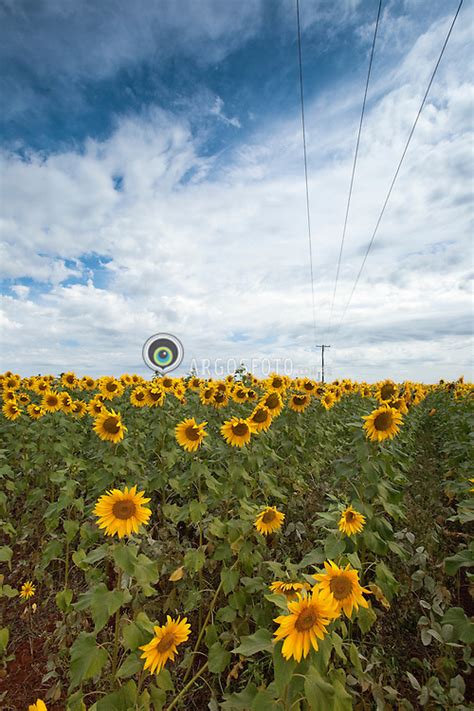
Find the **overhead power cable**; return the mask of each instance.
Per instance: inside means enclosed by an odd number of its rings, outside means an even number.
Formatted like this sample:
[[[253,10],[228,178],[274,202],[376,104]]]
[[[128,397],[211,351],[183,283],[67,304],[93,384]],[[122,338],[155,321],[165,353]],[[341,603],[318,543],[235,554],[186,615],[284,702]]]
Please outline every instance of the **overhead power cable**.
[[[306,132],[304,98],[304,89],[302,60],[301,37],[299,0],[296,0],[297,37],[299,70],[300,99],[301,109],[302,137],[303,145],[304,171],[305,185],[307,225],[309,252],[312,306],[312,314],[314,337],[315,345],[317,332],[316,325],[316,318],[314,280],[312,240],[308,178],[307,154],[306,141]]]
[[[331,328],[337,289],[342,259],[352,195],[356,170],[360,141],[362,128],[369,85],[373,61],[374,53],[380,18],[382,5],[382,0],[379,0],[378,10],[377,15],[369,62],[368,70],[358,130],[351,174],[349,190],[346,207],[342,235],[337,265],[335,281],[330,310],[329,324],[327,333],[329,334]]]
[[[454,26],[460,11],[463,4],[463,0],[460,1],[450,26],[442,47],[440,54],[436,63],[420,106],[406,143],[392,180],[374,229],[361,265],[339,323],[336,329],[337,334],[343,322],[353,297],[369,254],[377,234],[382,219],[409,146],[423,108],[448,43]]]

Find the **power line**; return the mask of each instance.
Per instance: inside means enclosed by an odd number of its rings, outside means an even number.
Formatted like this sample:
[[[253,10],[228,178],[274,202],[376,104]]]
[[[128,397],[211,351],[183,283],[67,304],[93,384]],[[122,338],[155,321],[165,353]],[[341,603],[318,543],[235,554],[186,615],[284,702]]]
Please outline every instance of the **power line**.
[[[379,0],[379,3],[372,45],[365,88],[360,119],[353,162],[349,190],[346,208],[342,235],[340,249],[338,259],[336,274],[329,319],[328,334],[331,329],[334,308],[342,258],[349,213],[356,169],[362,127],[365,111],[366,102],[370,78],[379,23],[382,5],[382,0]]]
[[[368,256],[376,236],[383,216],[403,162],[420,116],[442,58],[461,8],[464,0],[460,0],[459,4],[451,24],[432,74],[416,117],[391,183],[373,232],[360,268],[343,312],[342,317],[336,329],[336,333],[339,331],[351,302],[353,296],[358,284]]]
[[[297,37],[299,66],[300,101],[301,105],[302,136],[303,144],[304,170],[305,182],[307,222],[309,251],[310,269],[311,282],[312,310],[314,339],[316,342],[316,318],[313,265],[312,244],[310,209],[307,160],[306,137],[305,119],[304,98],[303,70],[302,65],[301,37],[299,0],[296,0]]]

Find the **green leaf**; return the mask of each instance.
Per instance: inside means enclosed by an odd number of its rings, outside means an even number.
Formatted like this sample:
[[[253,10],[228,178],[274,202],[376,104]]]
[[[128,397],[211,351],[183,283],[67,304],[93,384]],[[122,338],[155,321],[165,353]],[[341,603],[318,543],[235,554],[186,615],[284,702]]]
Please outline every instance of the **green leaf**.
[[[281,697],[284,693],[285,687],[288,685],[292,677],[294,671],[297,665],[296,661],[292,658],[285,660],[281,653],[282,642],[275,646],[274,645],[273,654],[274,679],[277,690]]]
[[[445,559],[444,564],[446,574],[452,576],[456,574],[461,567],[470,567],[474,565],[474,544],[471,544],[469,549],[463,549],[456,554]]]
[[[9,547],[5,545],[1,546],[0,547],[0,562],[6,562],[10,564],[13,553],[13,550]]]
[[[130,545],[119,545],[114,546],[113,557],[118,567],[135,579],[142,589],[146,597],[153,595],[156,592],[152,586],[159,578],[158,564],[143,554],[137,554],[137,547]]]
[[[109,619],[123,604],[127,603],[132,599],[129,590],[117,590],[109,591],[104,583],[101,583],[96,586],[79,597],[78,602],[74,604],[74,608],[80,610],[90,609],[95,626],[95,633],[99,632],[107,623]]]
[[[55,597],[56,604],[59,610],[66,612],[71,603],[73,596],[73,591],[70,589],[66,589],[57,593]]]
[[[314,666],[311,666],[305,676],[305,682],[304,686],[306,699],[312,711],[331,711],[333,708],[335,691],[333,686],[326,677],[321,674]]]
[[[120,678],[128,678],[139,672],[143,669],[143,661],[140,657],[138,653],[134,652],[126,657],[124,661],[116,672],[116,676]]]
[[[79,522],[74,520],[65,520],[63,523],[63,527],[66,534],[66,539],[70,544],[74,538],[79,528]]]
[[[41,567],[46,568],[50,563],[54,559],[62,558],[63,546],[62,542],[57,539],[52,539],[45,547],[42,554],[41,559]]]
[[[101,698],[95,705],[95,711],[129,711],[136,708],[137,692],[135,681],[131,680],[123,686],[119,690]]]
[[[2,655],[6,653],[7,648],[9,640],[9,628],[7,627],[2,627],[4,628],[0,628],[0,655]]]
[[[156,677],[155,680],[158,687],[164,691],[174,691],[174,684],[172,680],[171,674],[169,670],[164,667]]]
[[[231,655],[219,642],[215,642],[209,649],[208,656],[208,661],[209,669],[212,673],[221,674],[230,663]]]
[[[344,553],[345,549],[345,543],[337,534],[332,534],[328,536],[324,545],[324,552],[327,559],[333,560]]]
[[[107,661],[107,652],[103,649],[97,647],[96,642],[95,635],[85,632],[81,632],[71,647],[70,652],[71,661],[70,668],[71,690],[78,686],[85,680],[99,676],[100,673]]]
[[[364,608],[360,607],[357,615],[358,625],[364,635],[373,625],[377,619],[377,615],[370,605],[369,608]]]
[[[240,692],[225,696],[225,701],[221,704],[221,708],[230,711],[249,711],[252,707],[252,703],[257,694],[257,688],[254,683],[250,682],[244,690]]]
[[[197,549],[191,549],[187,551],[184,557],[184,565],[189,571],[194,572],[198,572],[204,567],[205,561],[205,554],[203,548]]]
[[[272,640],[272,635],[270,631],[266,629],[259,629],[252,635],[242,637],[240,641],[241,642],[239,646],[232,650],[234,654],[240,654],[247,657],[251,656],[261,651],[272,651],[273,647]]]
[[[87,554],[84,549],[80,548],[72,554],[72,559],[76,566],[83,570],[87,570],[91,566],[103,559],[107,555],[108,549],[107,543],[93,549]]]
[[[223,584],[223,592],[227,595],[234,590],[237,585],[240,576],[239,571],[235,570],[227,569],[223,569],[221,572],[221,580]]]
[[[158,688],[152,684],[148,688],[153,703],[152,707],[154,711],[162,711],[163,706],[165,705],[166,699],[166,692],[163,690]]]
[[[458,607],[447,609],[441,621],[442,625],[448,624],[453,626],[453,631],[456,638],[468,644],[474,644],[474,624],[467,616],[462,608]]]

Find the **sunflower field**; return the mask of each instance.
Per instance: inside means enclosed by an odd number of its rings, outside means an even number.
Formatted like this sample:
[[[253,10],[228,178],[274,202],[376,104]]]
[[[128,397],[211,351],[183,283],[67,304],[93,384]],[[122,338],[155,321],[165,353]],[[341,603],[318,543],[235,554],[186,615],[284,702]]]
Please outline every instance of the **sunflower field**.
[[[0,465],[0,708],[4,710],[137,711],[184,710],[318,711],[444,709],[472,709],[472,584],[474,577],[472,442],[473,387],[462,380],[431,385],[386,380],[372,385],[344,380],[326,384],[274,374],[260,380],[242,369],[221,381],[166,376],[149,380],[133,374],[96,379],[72,373],[24,378],[9,371],[0,376],[2,403]]]

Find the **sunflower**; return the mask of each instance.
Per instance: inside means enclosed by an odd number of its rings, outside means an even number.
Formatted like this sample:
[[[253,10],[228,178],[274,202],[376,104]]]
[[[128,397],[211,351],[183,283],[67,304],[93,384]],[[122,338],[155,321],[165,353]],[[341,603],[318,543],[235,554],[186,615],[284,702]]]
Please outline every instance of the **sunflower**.
[[[47,709],[46,705],[42,700],[38,698],[36,702],[34,704],[30,704],[28,707],[28,711],[47,711]]]
[[[35,420],[39,419],[45,415],[46,413],[43,407],[40,405],[32,403],[27,408],[28,415],[29,415],[31,419]]]
[[[112,410],[108,411],[105,407],[95,419],[93,427],[94,432],[103,440],[113,442],[114,444],[119,442],[123,439],[124,433],[127,429],[122,423],[120,414]]]
[[[254,410],[248,419],[255,427],[255,431],[258,433],[262,431],[268,431],[272,421],[272,416],[269,409],[263,405],[258,405]]]
[[[134,388],[130,394],[130,401],[133,406],[138,408],[147,406],[147,391],[143,386],[139,386]]]
[[[66,392],[62,392],[59,396],[61,405],[61,411],[67,414],[72,412],[73,400],[70,394]]]
[[[323,407],[327,410],[331,409],[334,405],[336,401],[336,399],[333,394],[332,392],[328,391],[322,396],[320,401]]]
[[[79,384],[76,375],[72,372],[67,372],[62,374],[61,378],[61,382],[64,387],[72,389],[76,388]]]
[[[315,393],[316,389],[317,389],[318,385],[317,383],[310,379],[304,379],[301,385],[301,389],[308,393]]]
[[[257,515],[254,524],[258,532],[266,536],[281,528],[286,515],[280,512],[274,507],[267,507]]]
[[[49,383],[43,376],[43,378],[39,378],[36,380],[33,390],[39,394],[43,394],[47,392],[50,388]]]
[[[252,433],[255,432],[255,425],[248,419],[234,417],[223,424],[220,429],[222,435],[228,444],[232,446],[241,447],[249,443]]]
[[[215,391],[214,386],[210,385],[202,385],[200,391],[200,395],[199,395],[201,403],[205,405],[211,404]]]
[[[161,379],[161,383],[162,387],[166,390],[172,390],[176,381],[173,378],[166,376]]]
[[[208,422],[204,422],[197,424],[194,418],[184,420],[177,425],[175,429],[175,436],[179,445],[189,452],[193,452],[197,450],[202,443],[207,434],[204,429]]]
[[[32,597],[34,596],[36,589],[35,585],[30,581],[26,581],[21,587],[20,592],[20,594],[19,594],[22,599],[27,600]]]
[[[366,520],[365,516],[353,509],[352,506],[348,506],[342,513],[338,525],[339,530],[343,533],[349,536],[361,532],[365,524]]]
[[[401,414],[404,415],[408,414],[408,408],[407,403],[404,397],[399,397],[401,398],[397,398],[390,401],[390,407],[396,410]]]
[[[105,407],[100,395],[96,395],[96,397],[92,398],[87,405],[87,410],[88,414],[95,418],[105,411]]]
[[[87,412],[87,406],[85,402],[81,400],[74,400],[71,407],[70,412],[73,416],[79,419],[85,416]]]
[[[237,402],[245,402],[247,399],[247,388],[246,388],[242,385],[237,385],[232,391],[232,398]]]
[[[107,376],[100,379],[99,389],[105,398],[110,400],[114,398],[119,397],[124,392],[124,387],[121,382],[111,376]]]
[[[8,420],[13,421],[17,419],[21,414],[21,410],[16,402],[17,401],[8,401],[3,405],[2,410],[3,414]]]
[[[96,385],[96,380],[89,376],[85,376],[81,379],[79,384],[82,390],[91,391],[95,389]]]
[[[20,405],[26,405],[30,402],[30,398],[28,394],[24,392],[23,392],[19,394],[17,400]]]
[[[219,409],[228,405],[228,398],[227,389],[217,388],[213,393],[211,399],[211,403],[214,408]]]
[[[143,497],[145,492],[136,492],[137,486],[129,488],[127,487],[122,491],[118,489],[113,489],[101,496],[97,502],[93,512],[98,518],[98,527],[105,529],[106,535],[112,536],[116,534],[121,538],[132,533],[137,533],[142,524],[146,525],[151,515],[151,510],[143,505],[151,500]]]
[[[58,411],[61,407],[61,401],[58,393],[52,390],[48,390],[43,394],[42,405],[46,412],[53,413]]]
[[[273,391],[269,393],[261,400],[260,404],[263,405],[269,409],[272,417],[278,416],[281,412],[283,408],[283,401],[280,393],[276,391]]]
[[[198,376],[194,376],[189,380],[188,385],[188,387],[192,390],[199,391],[199,390],[201,386],[201,380]]]
[[[3,390],[2,394],[2,398],[5,402],[9,401],[16,402],[18,396],[17,392],[13,389],[6,389],[8,390]]]
[[[290,397],[288,405],[290,409],[296,412],[304,412],[309,405],[311,401],[310,395],[306,394],[295,394]]]
[[[272,593],[278,593],[282,594],[290,601],[297,599],[297,594],[308,590],[310,587],[308,583],[294,582],[290,582],[274,581],[269,587]]]
[[[271,391],[282,392],[286,389],[287,385],[287,378],[278,374],[274,373],[269,376],[266,385],[267,389]]]
[[[130,375],[126,373],[120,376],[120,381],[123,386],[126,387],[130,386],[133,383],[131,375]]]
[[[398,388],[394,382],[388,379],[381,383],[378,387],[376,394],[377,399],[382,403],[387,403],[391,400],[397,397],[398,393]]]
[[[149,669],[151,673],[159,673],[169,659],[173,661],[177,652],[177,647],[188,639],[191,629],[186,617],[181,620],[179,616],[176,621],[167,614],[167,623],[161,626],[154,626],[154,636],[148,644],[138,647],[143,653],[140,658],[145,659],[144,670]]]
[[[335,603],[339,612],[342,610],[350,618],[354,607],[357,612],[359,607],[368,608],[368,602],[363,598],[363,593],[370,594],[370,591],[362,587],[359,582],[357,571],[351,568],[350,563],[344,568],[339,568],[333,561],[324,562],[325,572],[313,576],[317,582],[315,587],[324,599],[329,599]]]
[[[146,390],[146,398],[147,404],[151,407],[157,407],[163,405],[166,397],[165,393],[161,386],[157,383],[151,383]]]
[[[399,432],[399,426],[402,422],[402,415],[396,410],[385,405],[373,411],[370,415],[363,417],[365,421],[363,427],[366,432],[366,436],[372,441],[376,441],[380,442],[388,438],[392,438]]]
[[[338,608],[334,601],[328,597],[323,598],[319,591],[315,590],[310,596],[303,596],[297,592],[297,599],[288,603],[289,614],[280,616],[274,619],[279,626],[274,635],[276,641],[284,640],[282,648],[282,655],[287,660],[292,657],[299,663],[302,657],[306,658],[310,651],[311,647],[316,651],[318,650],[318,638],[322,640],[327,633],[327,627],[331,621],[339,616]]]

